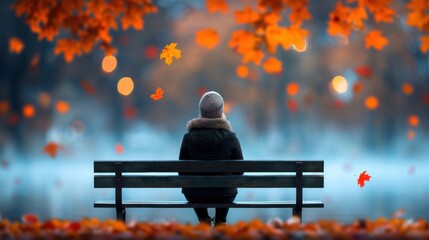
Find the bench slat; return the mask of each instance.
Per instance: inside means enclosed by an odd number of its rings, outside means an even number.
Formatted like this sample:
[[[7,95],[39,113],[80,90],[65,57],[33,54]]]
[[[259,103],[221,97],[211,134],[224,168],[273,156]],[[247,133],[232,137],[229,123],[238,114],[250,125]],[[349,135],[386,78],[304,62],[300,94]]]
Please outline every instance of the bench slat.
[[[306,161],[272,160],[217,160],[213,161],[195,160],[189,160],[183,161],[176,160],[172,161],[121,161],[122,171],[123,173],[130,172],[205,172],[296,172],[296,162],[303,162],[303,172],[324,172],[324,166],[323,161]],[[115,172],[115,161],[94,161],[94,173],[100,173]]]
[[[288,175],[264,176],[181,176],[153,176],[123,176],[123,188],[206,188],[220,187],[259,188],[296,188],[296,177]],[[303,188],[324,188],[324,182],[323,175],[303,175]],[[115,188],[115,177],[110,175],[94,176],[94,188]]]
[[[125,201],[122,202],[122,205],[127,208],[176,208],[211,207],[246,208],[290,208],[295,206],[295,200],[290,201],[259,201],[255,202],[247,201],[240,201],[232,203],[219,204],[205,203],[189,203],[186,201],[153,201],[147,202]],[[325,204],[321,201],[303,201],[303,208],[323,208]],[[115,208],[115,201],[98,201],[94,203],[94,208]]]

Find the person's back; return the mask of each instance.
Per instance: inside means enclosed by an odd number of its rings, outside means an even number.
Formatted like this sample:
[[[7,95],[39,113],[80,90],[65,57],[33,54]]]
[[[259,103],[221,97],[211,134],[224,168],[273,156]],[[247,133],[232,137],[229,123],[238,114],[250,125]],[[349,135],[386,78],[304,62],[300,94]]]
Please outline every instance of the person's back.
[[[181,146],[179,160],[204,160],[211,161],[233,159],[239,160],[243,158],[239,141],[234,132],[232,132],[231,125],[226,119],[223,109],[223,99],[217,92],[208,92],[202,96],[200,103],[200,118],[196,118],[189,121],[187,127],[188,131],[184,136]],[[182,192],[190,203],[224,203],[233,202],[237,193],[237,188],[216,188],[212,189],[196,188],[183,188]],[[228,210],[227,208],[216,208],[215,225],[225,223]],[[210,223],[211,219],[206,208],[194,208],[200,222]],[[232,173],[199,173],[199,175],[227,175]],[[243,173],[233,173],[237,175]],[[183,172],[178,174],[185,175]]]

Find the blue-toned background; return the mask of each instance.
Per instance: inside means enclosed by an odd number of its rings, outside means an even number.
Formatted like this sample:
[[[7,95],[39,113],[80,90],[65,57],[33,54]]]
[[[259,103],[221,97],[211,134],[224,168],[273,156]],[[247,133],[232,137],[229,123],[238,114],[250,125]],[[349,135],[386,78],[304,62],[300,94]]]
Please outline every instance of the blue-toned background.
[[[36,213],[41,219],[56,218],[78,219],[85,217],[114,218],[114,209],[93,209],[94,200],[113,199],[114,190],[93,189],[93,160],[158,160],[177,159],[182,137],[186,130],[187,121],[198,115],[198,102],[204,90],[215,90],[222,94],[229,108],[227,116],[240,140],[245,159],[321,159],[325,161],[325,188],[318,190],[311,189],[304,191],[304,199],[322,199],[325,203],[325,209],[304,209],[303,214],[304,222],[325,218],[349,222],[357,218],[390,217],[393,212],[403,208],[407,218],[429,218],[429,107],[427,101],[429,90],[429,56],[420,52],[418,39],[420,34],[406,25],[404,15],[396,17],[393,24],[380,27],[391,42],[382,51],[366,50],[362,32],[354,34],[347,45],[326,34],[327,18],[335,2],[312,1],[309,7],[314,19],[305,24],[311,34],[306,51],[302,53],[278,50],[277,57],[283,62],[283,73],[275,75],[266,74],[261,68],[253,68],[259,78],[253,80],[238,78],[235,72],[241,58],[228,47],[229,35],[236,27],[232,14],[207,15],[203,1],[186,1],[162,0],[154,2],[161,8],[158,14],[145,17],[144,31],[118,31],[113,33],[113,44],[118,47],[118,67],[110,74],[103,73],[100,66],[105,53],[98,49],[67,64],[61,56],[53,55],[54,44],[45,41],[39,42],[20,18],[16,18],[10,6],[13,1],[1,1],[0,8],[0,99],[10,102],[10,110],[0,116],[0,217],[16,220],[26,213]],[[176,220],[182,222],[197,222],[192,209],[130,209],[127,216],[128,220]],[[185,200],[178,189],[151,189],[147,190],[124,190],[124,200]],[[276,217],[286,218],[291,215],[291,209],[231,209],[228,222],[258,218],[265,220]],[[276,200],[294,198],[293,190],[271,189],[240,189],[237,200]],[[221,44],[211,51],[195,44],[194,32],[207,27],[214,27],[221,36]],[[159,60],[158,55],[165,44],[176,41],[183,57],[169,66]],[[118,80],[124,76],[132,77],[135,85],[133,93],[127,97],[119,95],[116,88]],[[346,93],[336,95],[329,86],[332,78],[340,74],[347,79],[349,87]],[[16,35],[25,42],[25,48],[20,55],[9,54],[8,39]],[[64,147],[54,159],[42,152],[47,142],[55,142]],[[21,116],[21,108],[28,103],[34,104],[37,112],[33,118],[28,119]],[[371,95],[378,96],[379,106],[374,112],[365,108],[364,99]],[[68,114],[59,114],[52,105],[61,99],[71,104]],[[301,88],[297,96],[288,96],[285,89],[289,82],[297,82]],[[372,176],[363,188],[358,187],[356,179],[363,170]],[[163,100],[155,102],[148,96],[161,86],[165,91]],[[41,93],[50,95],[51,107],[43,108],[39,102]],[[80,87],[83,80],[95,86],[96,94],[89,94]],[[356,73],[356,68],[362,66],[371,70],[370,76],[363,77]],[[407,96],[402,90],[403,83],[410,83],[414,88],[413,94]],[[413,113],[420,119],[418,127],[409,126],[408,119]],[[352,86],[357,80],[363,84],[363,92],[353,93]],[[41,60],[36,67],[30,67],[30,61],[38,54]],[[396,1],[395,7],[401,12],[405,9],[403,1]],[[294,112],[287,104],[291,100],[296,102],[298,108]],[[150,58],[149,49],[158,51],[155,58]],[[11,124],[11,115],[18,116],[17,124]],[[123,154],[116,151],[117,143],[123,146]],[[416,136],[410,139],[407,134],[411,129]]]

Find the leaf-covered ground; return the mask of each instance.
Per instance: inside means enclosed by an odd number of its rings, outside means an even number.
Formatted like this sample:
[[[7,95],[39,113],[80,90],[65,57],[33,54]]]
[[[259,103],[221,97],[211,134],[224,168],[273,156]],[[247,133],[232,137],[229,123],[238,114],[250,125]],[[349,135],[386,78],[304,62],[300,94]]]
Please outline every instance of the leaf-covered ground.
[[[394,218],[390,219],[380,218],[373,220],[357,220],[349,224],[343,224],[329,220],[320,220],[316,222],[299,224],[299,219],[293,217],[285,221],[278,219],[271,220],[266,223],[256,219],[247,222],[241,221],[234,224],[228,224],[214,227],[204,224],[195,225],[170,222],[161,223],[147,222],[130,222],[124,223],[120,221],[91,219],[86,218],[79,221],[71,221],[54,219],[43,222],[39,221],[35,215],[28,214],[22,217],[22,222],[11,222],[7,220],[0,221],[0,239],[120,239],[429,239],[429,226],[427,221],[422,219],[412,219]]]

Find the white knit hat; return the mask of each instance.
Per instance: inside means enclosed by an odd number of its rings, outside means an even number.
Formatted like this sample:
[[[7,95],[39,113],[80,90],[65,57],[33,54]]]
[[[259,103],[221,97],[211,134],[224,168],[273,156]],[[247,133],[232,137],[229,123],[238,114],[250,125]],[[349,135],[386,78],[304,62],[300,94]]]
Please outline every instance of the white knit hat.
[[[221,118],[223,113],[224,107],[224,102],[222,96],[218,93],[214,91],[209,91],[211,92],[206,92],[202,97],[199,103],[200,112],[200,116],[203,118]]]

